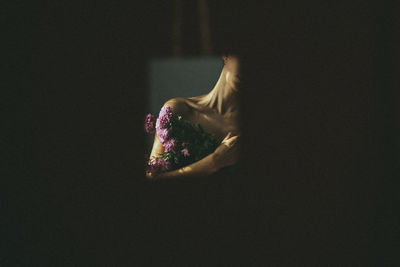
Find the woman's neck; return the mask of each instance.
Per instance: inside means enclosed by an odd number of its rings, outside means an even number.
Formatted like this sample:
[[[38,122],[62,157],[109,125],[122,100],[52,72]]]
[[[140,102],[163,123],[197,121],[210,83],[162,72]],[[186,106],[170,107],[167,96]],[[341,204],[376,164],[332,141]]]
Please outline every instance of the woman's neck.
[[[233,75],[229,72],[225,68],[224,67],[217,82],[213,89],[207,94],[201,97],[199,103],[208,107],[216,110],[220,114],[224,114],[228,112],[232,112],[238,109],[238,91],[235,85],[227,81],[227,75]]]

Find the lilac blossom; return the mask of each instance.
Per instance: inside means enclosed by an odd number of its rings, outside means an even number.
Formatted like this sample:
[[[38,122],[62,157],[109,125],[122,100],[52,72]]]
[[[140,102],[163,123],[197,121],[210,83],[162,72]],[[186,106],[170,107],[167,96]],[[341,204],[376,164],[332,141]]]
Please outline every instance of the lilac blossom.
[[[147,133],[152,134],[155,132],[155,128],[156,120],[155,116],[154,116],[150,113],[146,115],[145,124],[144,123],[145,130]]]
[[[161,109],[159,115],[159,116],[156,121],[156,126],[157,134],[159,139],[162,144],[166,143],[170,135],[169,128],[168,130],[168,125],[171,121],[173,114],[172,115],[172,110],[168,105],[164,105]]]
[[[171,152],[176,153],[177,151],[178,145],[178,141],[174,138],[172,138],[167,141],[163,143],[163,145],[166,153],[167,152]]]
[[[152,160],[150,160],[148,161],[147,168],[146,167],[147,172],[154,173],[167,170],[170,168],[170,163],[168,160],[161,158],[156,158]]]
[[[190,154],[187,148],[185,148],[181,150],[181,152],[184,156],[185,157],[189,157],[190,155]]]
[[[168,105],[164,105],[161,109],[157,120],[156,123],[156,129],[158,130],[162,128],[167,128],[168,125],[171,121],[171,119],[173,115],[172,110]]]
[[[169,129],[163,128],[159,129],[157,129],[157,135],[161,143],[164,144],[166,142],[170,135],[170,133]]]

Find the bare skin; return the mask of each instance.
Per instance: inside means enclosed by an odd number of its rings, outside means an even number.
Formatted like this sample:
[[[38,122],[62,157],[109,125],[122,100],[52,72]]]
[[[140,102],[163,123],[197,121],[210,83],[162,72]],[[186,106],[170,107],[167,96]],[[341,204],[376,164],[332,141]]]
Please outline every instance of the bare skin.
[[[206,176],[211,174],[226,166],[236,163],[238,158],[240,128],[239,125],[239,115],[238,92],[237,83],[239,82],[238,75],[238,70],[239,64],[237,58],[233,56],[223,56],[225,63],[215,87],[207,94],[199,96],[185,98],[181,97],[170,99],[164,105],[170,106],[174,114],[178,114],[193,124],[199,123],[205,131],[214,134],[215,138],[222,143],[214,152],[200,160],[189,165],[173,171],[158,173],[146,173],[146,177],[152,179],[175,178],[180,178],[198,176]],[[156,133],[150,157],[155,156],[159,153],[164,152],[164,148]]]

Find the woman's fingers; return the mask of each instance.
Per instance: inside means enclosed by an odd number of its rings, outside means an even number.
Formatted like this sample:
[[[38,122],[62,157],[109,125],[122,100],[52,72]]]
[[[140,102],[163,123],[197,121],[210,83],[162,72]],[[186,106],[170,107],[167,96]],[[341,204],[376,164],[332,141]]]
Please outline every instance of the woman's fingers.
[[[225,137],[222,142],[223,142],[229,139],[231,135],[231,132],[228,132],[228,133]]]
[[[236,135],[234,136],[233,137],[232,132],[229,132],[221,143],[223,143],[228,146],[230,147],[236,144],[240,135]]]
[[[232,137],[225,141],[225,142],[228,146],[232,146],[236,144],[238,140],[239,136],[234,136]]]
[[[232,142],[234,142],[240,137],[238,136],[233,136],[231,137],[226,141]]]

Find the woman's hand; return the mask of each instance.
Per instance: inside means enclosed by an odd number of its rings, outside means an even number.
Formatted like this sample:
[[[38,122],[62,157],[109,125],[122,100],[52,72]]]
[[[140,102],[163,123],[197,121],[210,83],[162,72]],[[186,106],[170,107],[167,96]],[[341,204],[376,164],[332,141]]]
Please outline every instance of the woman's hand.
[[[214,161],[217,168],[218,169],[235,164],[236,163],[238,158],[239,146],[238,141],[239,135],[233,136],[231,132],[229,132],[221,143],[213,153]]]

